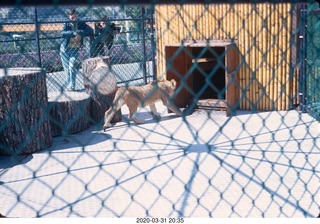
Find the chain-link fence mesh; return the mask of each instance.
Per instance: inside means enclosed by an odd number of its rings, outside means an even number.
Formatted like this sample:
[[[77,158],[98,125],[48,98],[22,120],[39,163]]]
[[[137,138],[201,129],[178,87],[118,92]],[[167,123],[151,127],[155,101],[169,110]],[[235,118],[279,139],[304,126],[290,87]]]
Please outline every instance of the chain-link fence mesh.
[[[152,14],[149,8],[146,9],[140,6],[132,7],[123,10],[119,7],[98,7],[94,8],[78,7],[78,16],[89,25],[92,30],[92,34],[84,36],[83,45],[78,53],[78,67],[81,66],[81,62],[89,57],[109,55],[111,59],[110,63],[114,65],[114,70],[118,83],[125,83],[136,79],[138,84],[144,83],[145,78],[149,81],[154,77],[154,62],[152,59],[155,50],[152,30],[154,30],[153,24],[150,24]],[[48,91],[58,91],[65,81],[63,64],[60,55],[60,49],[63,38],[62,33],[64,23],[68,21],[68,12],[73,8],[69,7],[58,8],[42,7],[28,7],[24,8],[5,8],[1,9],[2,14],[1,29],[1,67],[30,67],[39,66],[45,68],[48,76]],[[95,38],[99,33],[96,26],[101,22],[111,24],[104,29],[108,30],[103,34],[110,40],[107,41],[101,38]],[[76,89],[83,89],[81,74],[76,76],[77,84]],[[96,47],[100,42],[104,42],[101,49]],[[109,35],[109,29],[113,32]]]
[[[0,155],[0,214],[10,217],[217,217],[315,217],[319,215],[320,152],[319,133],[319,28],[319,6],[316,2],[300,3],[193,4],[165,5],[90,5],[85,6],[21,6],[0,8]],[[77,22],[71,22],[72,9],[76,10]],[[108,34],[113,36],[111,47]],[[120,108],[111,119],[110,115]],[[109,28],[101,28],[104,24]]]
[[[320,84],[319,77],[320,73],[319,68],[319,61],[320,53],[319,55],[320,43],[320,37],[319,24],[320,12],[319,7],[314,7],[309,13],[305,12],[304,13],[306,24],[306,36],[307,40],[306,49],[306,61],[304,62],[306,67],[306,98],[307,109],[311,115],[315,117],[319,122],[320,118],[320,104],[319,106],[320,98],[320,94],[317,90]]]

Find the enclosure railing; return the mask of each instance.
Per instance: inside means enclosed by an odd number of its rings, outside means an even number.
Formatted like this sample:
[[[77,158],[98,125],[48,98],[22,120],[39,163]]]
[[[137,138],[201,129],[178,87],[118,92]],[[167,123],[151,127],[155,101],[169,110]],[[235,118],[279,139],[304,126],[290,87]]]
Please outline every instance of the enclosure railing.
[[[10,18],[0,18],[1,29],[0,32],[0,67],[4,68],[15,67],[41,67],[45,68],[47,73],[54,74],[63,71],[62,63],[59,54],[62,38],[60,33],[63,27],[63,23],[67,22],[67,16],[63,10],[60,11],[59,17],[55,18],[47,18],[35,7],[33,8],[27,8],[30,14],[28,19],[23,20],[19,17],[15,18],[12,14]],[[141,84],[146,83],[155,78],[155,46],[153,17],[152,13],[146,14],[144,7],[137,7],[142,12],[135,18],[123,18],[126,16],[117,16],[121,18],[108,19],[108,21],[115,23],[121,29],[119,34],[116,34],[113,46],[108,53],[111,59],[110,63],[118,66],[119,73],[123,70],[126,64],[137,64],[136,66],[142,67],[141,72],[137,73],[133,71],[125,76],[117,75],[119,84],[138,80]],[[80,62],[90,57],[90,51],[92,47],[92,41],[89,37],[84,40],[85,44],[80,51],[79,62]],[[94,23],[101,21],[96,18],[91,19],[87,17],[79,19],[87,23],[90,27],[94,28]]]

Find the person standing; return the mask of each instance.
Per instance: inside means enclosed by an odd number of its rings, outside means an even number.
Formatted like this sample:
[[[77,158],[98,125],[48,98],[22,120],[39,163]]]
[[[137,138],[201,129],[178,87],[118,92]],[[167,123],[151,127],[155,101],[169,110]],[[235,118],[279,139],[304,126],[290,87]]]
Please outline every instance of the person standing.
[[[69,16],[70,22],[64,23],[61,33],[63,40],[60,47],[60,55],[65,73],[66,77],[65,86],[68,90],[73,91],[75,90],[76,75],[81,64],[78,61],[79,50],[83,44],[83,38],[88,36],[88,37],[93,35],[93,29],[88,25],[84,22],[78,20],[78,15],[77,10],[73,9],[68,12]]]
[[[120,32],[119,28],[115,26],[115,23],[112,23],[108,21],[108,17],[104,16],[101,21],[96,23],[95,26],[94,33],[94,37],[91,55],[93,57],[101,56],[105,56],[109,54],[111,48],[112,48],[114,40],[114,36]],[[104,46],[106,45],[108,52],[107,54],[105,53]]]

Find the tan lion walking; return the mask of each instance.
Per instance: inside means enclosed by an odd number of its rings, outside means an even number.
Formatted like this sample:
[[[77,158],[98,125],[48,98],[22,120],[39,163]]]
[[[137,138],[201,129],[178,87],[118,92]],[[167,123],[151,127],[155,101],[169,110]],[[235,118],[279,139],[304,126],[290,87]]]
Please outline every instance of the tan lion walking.
[[[166,80],[160,81],[154,81],[146,85],[142,86],[134,86],[122,87],[116,92],[113,104],[105,113],[104,121],[104,125],[103,127],[104,131],[111,126],[110,122],[118,110],[125,104],[129,107],[129,119],[132,119],[136,124],[140,124],[144,123],[144,120],[139,120],[136,116],[137,108],[142,107],[149,106],[154,119],[160,117],[160,115],[157,111],[155,104],[156,101],[161,100],[164,105],[166,106],[178,116],[182,116],[182,112],[175,106],[170,102],[170,99],[173,95],[176,88],[176,82],[173,78],[171,81]]]

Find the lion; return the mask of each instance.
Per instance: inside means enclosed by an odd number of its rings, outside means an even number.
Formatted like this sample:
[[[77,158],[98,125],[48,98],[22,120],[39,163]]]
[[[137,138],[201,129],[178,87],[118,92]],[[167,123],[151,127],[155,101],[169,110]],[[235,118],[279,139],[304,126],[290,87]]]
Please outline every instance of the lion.
[[[174,105],[170,101],[173,95],[177,84],[173,78],[171,81],[166,80],[160,81],[154,81],[146,85],[140,86],[132,86],[122,87],[117,90],[112,106],[105,112],[104,123],[103,129],[104,131],[111,126],[110,122],[118,110],[125,104],[129,107],[129,114],[128,118],[132,120],[137,124],[141,124],[145,122],[144,120],[139,120],[136,113],[138,107],[142,107],[149,106],[153,117],[153,119],[159,119],[160,115],[157,111],[155,104],[156,101],[161,100],[163,104],[167,107],[177,115],[182,117],[182,112]]]

